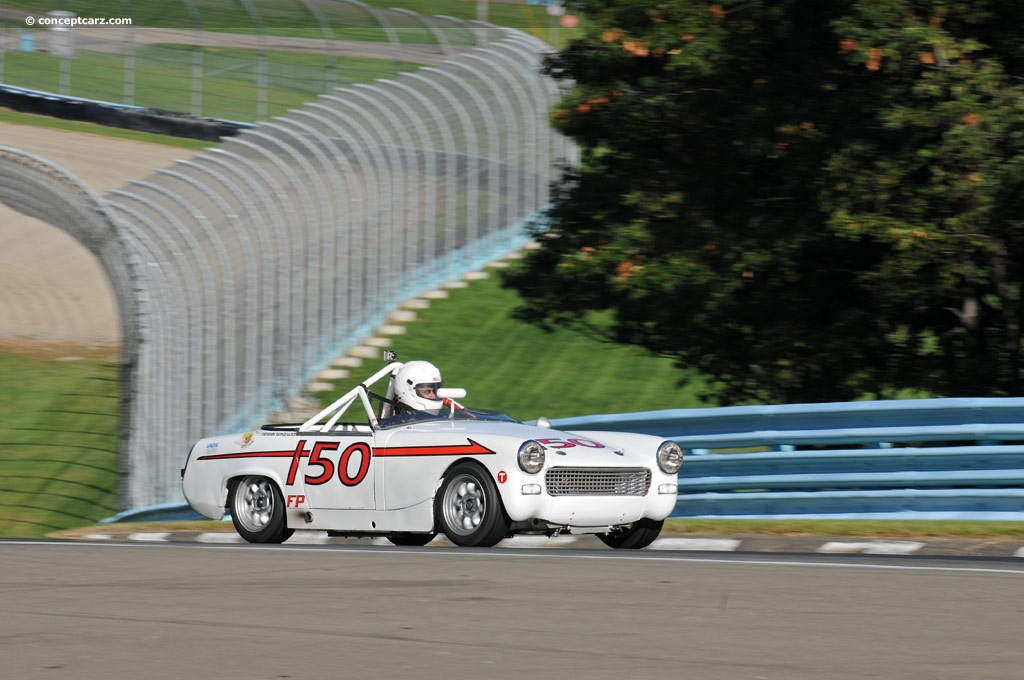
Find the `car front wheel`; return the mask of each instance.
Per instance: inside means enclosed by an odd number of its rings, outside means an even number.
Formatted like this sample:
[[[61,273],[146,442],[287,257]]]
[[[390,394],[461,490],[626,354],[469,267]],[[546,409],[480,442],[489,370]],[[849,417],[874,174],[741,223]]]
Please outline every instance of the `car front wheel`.
[[[509,528],[509,523],[496,486],[488,473],[479,466],[472,463],[461,463],[451,468],[445,476],[435,500],[435,517],[440,529],[451,542],[458,546],[471,547],[492,547],[507,536]]]
[[[644,518],[625,527],[618,528],[606,534],[599,534],[598,538],[608,546],[617,549],[640,549],[648,546],[657,538],[665,522]]]
[[[229,505],[233,524],[237,532],[249,543],[281,543],[291,537],[294,531],[286,526],[283,495],[277,486],[269,478],[258,476],[247,476],[241,478],[232,486],[229,501]]]

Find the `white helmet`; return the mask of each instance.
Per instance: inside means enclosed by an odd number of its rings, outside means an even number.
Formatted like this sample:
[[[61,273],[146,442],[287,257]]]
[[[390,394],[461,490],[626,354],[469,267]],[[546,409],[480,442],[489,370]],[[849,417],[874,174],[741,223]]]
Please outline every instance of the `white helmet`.
[[[440,370],[430,363],[425,361],[411,361],[404,364],[397,372],[394,377],[394,397],[397,403],[404,405],[408,409],[425,411],[437,414],[443,406],[443,401],[437,397],[437,392],[442,386],[442,380]]]

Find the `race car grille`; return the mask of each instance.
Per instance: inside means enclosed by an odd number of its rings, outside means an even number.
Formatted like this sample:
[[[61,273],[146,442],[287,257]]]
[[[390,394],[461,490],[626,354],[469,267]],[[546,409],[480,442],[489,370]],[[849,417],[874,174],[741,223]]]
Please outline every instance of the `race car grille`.
[[[644,468],[576,468],[556,467],[546,471],[545,480],[548,494],[552,496],[642,496],[646,494],[651,484],[651,470]]]

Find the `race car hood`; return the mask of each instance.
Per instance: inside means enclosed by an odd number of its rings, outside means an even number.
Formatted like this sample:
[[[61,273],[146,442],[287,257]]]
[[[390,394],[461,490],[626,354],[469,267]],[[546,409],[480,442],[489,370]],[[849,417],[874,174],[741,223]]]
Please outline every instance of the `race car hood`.
[[[649,465],[662,439],[646,435],[614,432],[592,431],[569,432],[520,423],[479,421],[453,420],[417,423],[395,429],[388,439],[388,447],[400,446],[414,443],[418,446],[439,444],[443,442],[470,442],[498,453],[516,453],[523,442],[533,439],[545,447],[549,465],[567,464],[584,466],[611,467],[627,465]]]

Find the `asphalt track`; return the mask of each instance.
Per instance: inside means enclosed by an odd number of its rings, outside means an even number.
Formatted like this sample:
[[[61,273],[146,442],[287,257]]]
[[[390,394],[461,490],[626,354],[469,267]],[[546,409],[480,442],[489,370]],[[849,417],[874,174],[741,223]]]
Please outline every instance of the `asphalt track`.
[[[517,678],[768,680],[810,680],[864,678],[950,680],[1019,680],[1024,666],[1023,565],[1006,559],[677,553],[664,551],[552,550],[215,545],[0,541],[0,653],[2,678],[144,679],[241,678]]]

